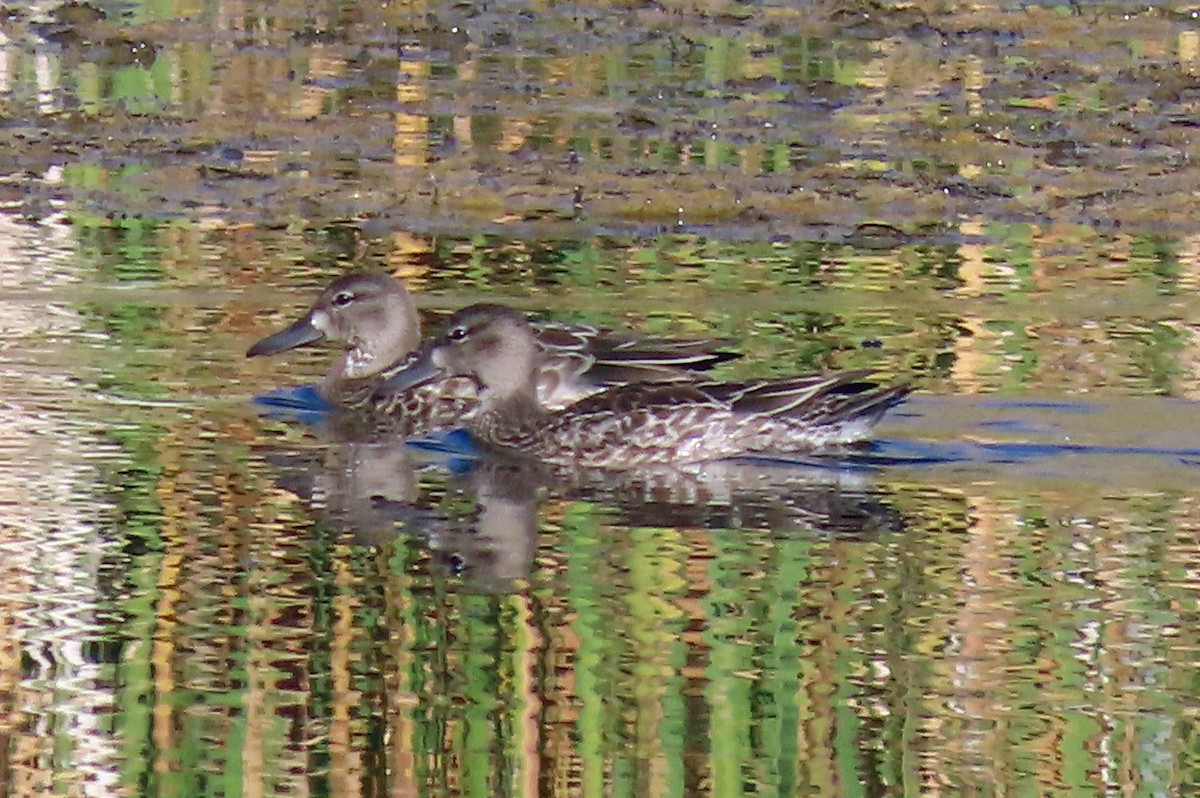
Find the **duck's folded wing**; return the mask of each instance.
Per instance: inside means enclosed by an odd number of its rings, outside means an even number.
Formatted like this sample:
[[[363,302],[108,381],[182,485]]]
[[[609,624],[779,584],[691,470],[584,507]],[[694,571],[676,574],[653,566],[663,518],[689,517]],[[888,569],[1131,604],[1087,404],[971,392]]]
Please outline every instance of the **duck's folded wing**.
[[[539,343],[548,354],[577,353],[591,357],[597,363],[609,366],[654,367],[683,370],[707,370],[721,363],[742,356],[730,349],[731,341],[718,338],[674,338],[654,336],[644,337],[616,333],[591,327],[541,322],[534,325],[534,331]]]
[[[815,425],[838,423],[851,419],[875,419],[888,409],[903,400],[912,389],[908,384],[881,384],[870,370],[828,373],[816,373],[775,380],[764,380],[757,383],[742,383],[739,389],[717,389],[730,404],[731,409],[738,413],[783,417]]]

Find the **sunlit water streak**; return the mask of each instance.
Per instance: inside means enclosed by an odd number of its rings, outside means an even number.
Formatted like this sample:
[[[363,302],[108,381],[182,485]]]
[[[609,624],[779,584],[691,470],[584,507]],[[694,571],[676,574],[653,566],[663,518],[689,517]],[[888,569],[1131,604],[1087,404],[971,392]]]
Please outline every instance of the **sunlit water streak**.
[[[7,508],[0,551],[6,564],[0,596],[13,655],[11,676],[16,715],[10,717],[14,734],[14,777],[24,769],[36,781],[38,772],[61,772],[81,795],[111,795],[117,786],[120,763],[119,742],[111,736],[110,717],[115,710],[111,667],[102,654],[109,647],[107,601],[101,578],[101,563],[113,545],[99,536],[98,516],[105,512],[105,502],[87,488],[97,480],[93,462],[103,444],[81,432],[71,420],[40,412],[36,423],[23,415],[21,428],[8,423],[4,455],[10,463],[26,465],[3,469],[0,487]]]
[[[59,773],[55,784],[80,795],[112,795],[119,784],[120,752],[108,721],[115,709],[111,670],[101,653],[106,648],[107,634],[101,563],[112,544],[99,536],[99,520],[108,507],[91,487],[97,480],[95,463],[106,456],[104,443],[87,432],[88,422],[63,410],[70,397],[82,398],[78,377],[62,364],[43,365],[38,358],[80,334],[85,322],[53,293],[78,282],[70,229],[60,226],[31,227],[5,215],[0,232],[0,280],[7,293],[0,335],[9,354],[2,372],[5,400],[0,410],[0,456],[8,465],[0,471],[0,501],[5,506],[0,545],[4,563],[0,600],[7,630],[7,681],[11,713],[8,718],[12,781],[34,787],[49,773]]]

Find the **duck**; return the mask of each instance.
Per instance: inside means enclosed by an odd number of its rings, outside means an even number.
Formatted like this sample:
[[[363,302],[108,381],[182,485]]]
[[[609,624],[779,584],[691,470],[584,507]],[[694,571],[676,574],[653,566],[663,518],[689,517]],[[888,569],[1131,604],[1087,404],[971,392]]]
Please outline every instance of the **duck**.
[[[478,386],[474,380],[450,376],[409,389],[386,391],[379,388],[395,372],[403,369],[421,345],[421,324],[413,299],[402,281],[389,273],[360,271],[347,274],[330,283],[301,317],[289,326],[258,340],[245,352],[248,358],[267,356],[322,342],[340,344],[344,349],[315,389],[321,400],[340,410],[360,411],[392,419],[413,432],[455,426],[478,407]],[[727,342],[716,338],[677,339],[662,337],[634,337],[592,327],[543,321],[531,326],[540,355],[535,380],[538,399],[545,407],[560,408],[609,386],[625,382],[691,380],[699,373],[740,355],[727,349]]]
[[[540,401],[537,386],[543,352],[528,318],[512,308],[496,304],[476,304],[454,313],[420,352],[381,385],[384,392],[405,390],[449,376],[476,380],[480,388],[480,408],[465,425],[474,438],[486,447],[558,465],[624,470],[652,465],[680,465],[738,457],[830,452],[864,442],[882,416],[910,393],[910,384],[880,384],[869,371],[820,372],[734,382],[700,381],[651,381],[620,384],[590,395],[562,408],[550,408]]]

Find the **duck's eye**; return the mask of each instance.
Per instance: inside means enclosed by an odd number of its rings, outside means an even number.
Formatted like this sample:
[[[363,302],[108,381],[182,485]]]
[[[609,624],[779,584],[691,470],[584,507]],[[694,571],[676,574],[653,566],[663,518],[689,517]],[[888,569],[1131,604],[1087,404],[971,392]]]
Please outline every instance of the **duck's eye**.
[[[447,332],[447,338],[452,341],[460,341],[466,338],[468,334],[468,329],[464,326],[456,326]]]
[[[353,301],[354,297],[352,293],[347,291],[336,294],[333,300],[333,304],[339,307],[343,307],[349,304]]]

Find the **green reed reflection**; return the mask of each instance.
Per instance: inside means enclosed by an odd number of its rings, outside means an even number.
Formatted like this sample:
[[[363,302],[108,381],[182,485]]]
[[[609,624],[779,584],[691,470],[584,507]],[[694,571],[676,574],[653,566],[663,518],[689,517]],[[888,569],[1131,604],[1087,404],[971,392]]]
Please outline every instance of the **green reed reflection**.
[[[378,552],[353,546],[345,525],[326,516],[334,502],[287,480],[272,447],[322,450],[332,444],[289,422],[253,419],[237,398],[214,399],[227,373],[260,387],[307,380],[323,368],[324,354],[262,371],[233,358],[281,306],[301,306],[327,273],[246,299],[208,292],[241,251],[282,253],[339,268],[350,249],[342,235],[262,230],[239,238],[148,228],[89,237],[89,259],[102,277],[84,296],[87,325],[117,356],[99,381],[118,409],[92,398],[78,404],[89,423],[118,423],[101,466],[109,511],[105,535],[118,543],[107,635],[121,647],[113,731],[121,740],[123,784],[142,791],[247,793],[303,781],[315,792],[519,793],[535,785],[552,794],[617,795],[923,793],[934,782],[969,790],[999,783],[1040,794],[1095,789],[1098,749],[1111,750],[1118,776],[1150,794],[1155,784],[1175,784],[1194,758],[1181,738],[1165,744],[1175,760],[1149,757],[1146,743],[1188,726],[1190,625],[1197,613],[1187,569],[1193,509],[1187,490],[1098,496],[1085,484],[1023,483],[1011,474],[934,489],[929,475],[884,471],[875,526],[826,526],[803,513],[784,522],[648,523],[597,501],[549,501],[541,507],[532,571],[492,581],[474,579],[461,553],[432,546],[423,528],[402,523]],[[934,251],[919,244],[883,253],[812,243],[746,246],[672,234],[653,241],[530,242],[493,236],[431,241],[412,260],[431,316],[484,290],[560,316],[668,333],[713,330],[734,337],[749,356],[730,370],[872,365],[901,370],[924,358],[933,386],[969,367],[982,390],[1020,391],[1055,383],[1045,365],[1074,352],[1050,331],[1096,316],[1091,351],[1112,353],[1127,373],[1121,389],[1136,395],[1162,384],[1140,356],[1178,364],[1181,352],[1159,260],[1131,258],[1118,269],[1062,276],[1074,262],[1034,257],[1013,276],[985,263],[976,285],[970,250]],[[1088,299],[1100,283],[1124,305],[1119,315],[1086,306],[1045,308],[1030,292],[1073,291]],[[470,513],[472,499],[425,474],[430,506],[450,515]],[[182,236],[201,257],[168,272],[158,260],[170,236]],[[382,265],[391,245],[367,239],[355,256]],[[663,311],[649,285],[698,301]],[[1021,236],[990,248],[991,264],[1027,246]],[[1162,317],[1134,328],[1127,307]],[[988,371],[1024,358],[1023,371]],[[1103,389],[1109,371],[1083,377]],[[158,300],[143,285],[171,288]]]
[[[0,784],[8,794],[659,796],[1191,794],[1200,782],[1196,478],[1197,288],[1194,115],[1197,22],[1182,4],[915,3],[622,4],[315,3],[254,6],[168,2],[8,8],[1,20],[0,384],[5,468],[0,469]],[[916,381],[919,395],[881,434],[898,463],[856,474],[834,491],[789,485],[742,504],[714,490],[668,505],[544,491],[534,529],[492,540],[471,523],[477,500],[461,478],[400,458],[363,492],[338,495],[372,453],[290,420],[258,418],[250,396],[316,380],[329,352],[247,364],[245,346],[339,273],[362,268],[398,273],[411,284],[428,322],[483,298],[558,318],[659,334],[727,336],[744,359],[722,366],[721,378],[819,368],[867,368]],[[903,443],[972,454],[956,462],[912,465]],[[374,499],[406,497],[406,514]]]

